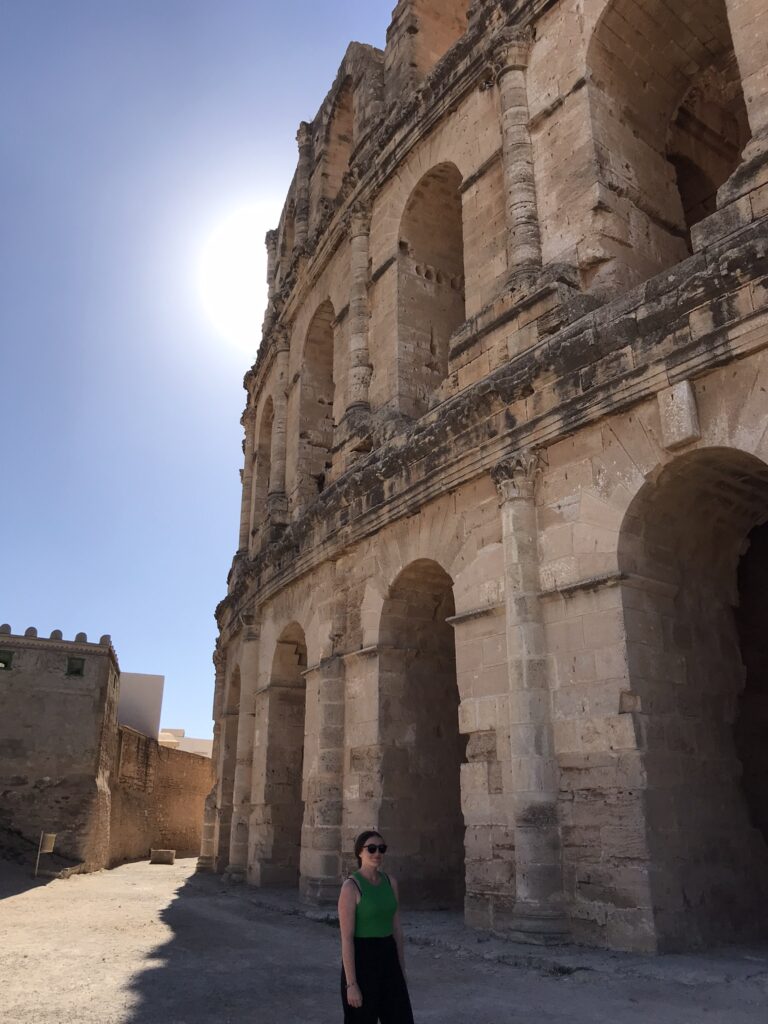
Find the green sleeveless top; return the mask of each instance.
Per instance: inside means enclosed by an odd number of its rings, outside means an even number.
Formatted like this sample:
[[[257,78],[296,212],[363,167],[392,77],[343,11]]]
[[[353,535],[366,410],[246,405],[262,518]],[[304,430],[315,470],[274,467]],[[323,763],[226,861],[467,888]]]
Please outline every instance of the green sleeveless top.
[[[393,935],[393,918],[398,908],[398,902],[388,877],[382,873],[380,884],[373,885],[359,872],[355,872],[352,876],[359,888],[361,897],[356,907],[355,922],[355,938],[383,938]]]

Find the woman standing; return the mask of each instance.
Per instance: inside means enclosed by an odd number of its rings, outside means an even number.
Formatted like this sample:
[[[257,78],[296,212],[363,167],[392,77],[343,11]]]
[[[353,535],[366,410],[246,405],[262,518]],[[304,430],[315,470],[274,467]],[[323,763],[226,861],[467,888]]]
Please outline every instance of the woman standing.
[[[381,835],[375,831],[365,831],[356,838],[354,850],[360,869],[343,883],[338,903],[342,949],[342,962],[341,990],[345,1024],[413,1024],[413,1017],[404,974],[403,938],[399,915],[398,889],[396,881],[380,870],[387,847]]]

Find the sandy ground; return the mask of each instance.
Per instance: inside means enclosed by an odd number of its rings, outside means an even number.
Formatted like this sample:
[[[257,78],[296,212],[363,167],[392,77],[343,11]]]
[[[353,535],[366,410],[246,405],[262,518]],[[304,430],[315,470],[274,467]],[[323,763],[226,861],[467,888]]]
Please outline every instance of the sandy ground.
[[[4,1024],[266,1024],[340,1022],[338,990],[338,935],[328,923],[307,918],[290,897],[225,886],[217,877],[193,875],[194,861],[182,861],[172,868],[137,864],[102,873],[35,885],[19,869],[0,863],[0,1021]],[[566,950],[540,953],[478,935],[434,916],[412,915],[408,950],[409,976],[417,1024],[512,1024],[516,1022],[571,1024],[702,1024],[765,1024],[768,1019],[768,950],[740,950],[704,957],[637,957]]]

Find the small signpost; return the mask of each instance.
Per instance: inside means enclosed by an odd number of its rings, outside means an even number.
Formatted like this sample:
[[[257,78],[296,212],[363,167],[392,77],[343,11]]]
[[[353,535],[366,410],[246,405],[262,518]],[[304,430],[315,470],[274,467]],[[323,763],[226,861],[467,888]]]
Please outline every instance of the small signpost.
[[[56,833],[49,833],[41,832],[40,839],[35,868],[34,877],[38,876],[39,863],[41,854],[50,854],[54,852],[54,847],[57,835]]]

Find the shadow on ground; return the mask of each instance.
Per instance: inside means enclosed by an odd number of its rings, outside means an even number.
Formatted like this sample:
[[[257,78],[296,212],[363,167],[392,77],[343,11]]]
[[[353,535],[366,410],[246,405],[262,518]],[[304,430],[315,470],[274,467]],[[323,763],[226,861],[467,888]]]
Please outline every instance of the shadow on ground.
[[[274,1024],[290,1021],[312,1024],[337,1020],[338,939],[336,929],[312,927],[298,914],[293,918],[259,907],[243,897],[243,889],[229,886],[213,875],[193,875],[175,891],[175,897],[161,913],[161,920],[173,932],[168,941],[151,951],[141,972],[134,976],[129,987],[133,1002],[124,1024]]]
[[[35,880],[32,868],[25,864],[21,865],[15,862],[0,858],[0,900],[19,895],[31,889],[45,885],[49,879],[39,877]]]
[[[408,958],[416,1018],[419,1024],[624,1024],[699,1024],[703,1018],[715,1024],[764,1024],[768,984],[768,949],[738,950],[691,956],[649,957],[567,947],[545,951],[468,931],[455,915],[408,915]],[[120,1024],[332,1024],[340,1021],[338,931],[330,914],[313,914],[309,920],[294,894],[227,886],[217,876],[193,875],[180,886],[160,917],[169,930],[168,940],[151,951],[129,985],[131,1004]]]
[[[56,853],[40,855],[39,874],[35,878],[35,869],[37,858],[37,844],[6,827],[0,826],[0,900],[23,893],[31,889],[45,885],[54,878],[79,870],[79,864]]]

